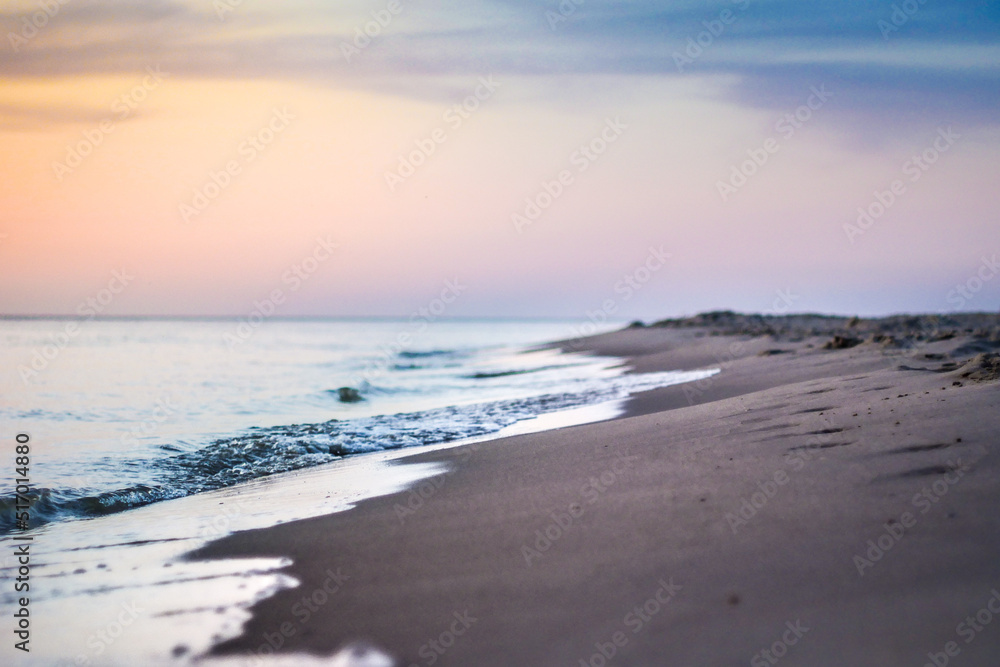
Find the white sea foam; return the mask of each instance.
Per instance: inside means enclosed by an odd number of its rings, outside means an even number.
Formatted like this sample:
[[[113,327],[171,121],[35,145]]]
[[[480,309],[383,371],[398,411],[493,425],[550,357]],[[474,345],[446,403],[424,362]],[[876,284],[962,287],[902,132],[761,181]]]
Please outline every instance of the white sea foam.
[[[0,414],[32,438],[32,478],[38,500],[32,508],[32,536],[32,650],[29,661],[15,654],[15,664],[154,664],[192,661],[220,641],[238,635],[253,603],[298,583],[281,571],[289,564],[279,558],[194,561],[182,557],[210,541],[240,531],[345,510],[365,498],[396,492],[447,471],[440,465],[394,462],[411,453],[615,417],[631,393],[703,378],[714,372],[627,374],[618,360],[520,349],[498,344],[502,339],[531,340],[527,334],[499,324],[455,325],[412,349],[392,352],[397,363],[361,389],[367,401],[343,405],[332,391],[352,373],[384,356],[374,341],[393,328],[383,323],[286,323],[248,343],[258,356],[228,358],[215,348],[227,323],[96,323],[63,352],[66,365],[0,406]],[[4,359],[38,341],[39,324],[3,323]],[[314,664],[374,664],[391,658],[375,651],[362,657],[348,652]],[[537,337],[557,338],[561,325],[530,326]],[[124,349],[106,356],[113,369],[87,366],[117,344]],[[18,563],[7,557],[0,572],[9,581]],[[13,553],[11,536],[0,538],[0,554]],[[160,405],[161,422],[139,406]],[[5,588],[0,595],[5,605],[14,604],[14,591]],[[269,383],[268,367],[280,380]]]

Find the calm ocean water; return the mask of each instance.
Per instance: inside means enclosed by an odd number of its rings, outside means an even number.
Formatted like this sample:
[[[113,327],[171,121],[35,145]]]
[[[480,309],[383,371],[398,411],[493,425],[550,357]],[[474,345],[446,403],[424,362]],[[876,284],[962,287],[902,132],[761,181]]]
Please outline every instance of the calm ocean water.
[[[572,322],[443,321],[427,326],[402,320],[269,321],[248,336],[230,321],[102,321],[0,320],[0,436],[13,447],[16,433],[31,435],[31,531],[38,560],[35,570],[38,650],[29,664],[139,664],[188,660],[221,638],[237,633],[253,600],[295,583],[280,573],[281,561],[186,563],[178,557],[210,539],[238,530],[344,509],[361,498],[391,492],[440,471],[432,466],[392,465],[391,460],[418,447],[432,447],[555,425],[554,414],[576,422],[614,415],[613,406],[633,392],[703,377],[704,373],[625,374],[619,360],[529,349],[545,342],[574,336]],[[0,484],[3,575],[13,575],[14,489],[13,453]],[[127,633],[120,617],[133,604]],[[10,604],[14,591],[5,589],[0,599]]]

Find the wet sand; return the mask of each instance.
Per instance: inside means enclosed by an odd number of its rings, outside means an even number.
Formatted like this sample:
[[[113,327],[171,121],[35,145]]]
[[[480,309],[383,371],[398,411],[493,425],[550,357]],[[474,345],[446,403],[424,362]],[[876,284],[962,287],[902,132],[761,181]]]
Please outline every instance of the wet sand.
[[[636,372],[721,367],[713,378],[637,395],[623,418],[419,455],[406,460],[444,462],[450,471],[403,493],[365,501],[351,511],[232,535],[198,552],[199,558],[285,556],[294,560],[287,572],[302,583],[257,604],[242,636],[218,645],[212,655],[243,658],[277,653],[330,655],[352,642],[366,641],[405,665],[793,665],[1000,664],[1000,547],[1000,383],[1000,317],[994,315],[854,321],[820,317],[766,318],[714,314],[561,343],[564,348],[627,357]]]

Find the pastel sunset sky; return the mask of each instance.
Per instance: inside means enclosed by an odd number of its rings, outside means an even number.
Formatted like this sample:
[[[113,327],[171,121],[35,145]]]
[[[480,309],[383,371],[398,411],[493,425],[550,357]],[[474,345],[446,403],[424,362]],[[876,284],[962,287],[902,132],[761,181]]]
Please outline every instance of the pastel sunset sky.
[[[423,0],[145,0],[0,1],[0,314],[73,314],[120,271],[134,277],[106,308],[107,315],[246,315],[258,301],[281,289],[280,315],[409,315],[456,281],[467,287],[449,308],[448,316],[583,316],[612,300],[616,317],[650,319],[718,308],[867,313],[1000,309],[1000,275],[990,275],[1000,244],[1000,4],[986,0],[821,0],[621,1]]]

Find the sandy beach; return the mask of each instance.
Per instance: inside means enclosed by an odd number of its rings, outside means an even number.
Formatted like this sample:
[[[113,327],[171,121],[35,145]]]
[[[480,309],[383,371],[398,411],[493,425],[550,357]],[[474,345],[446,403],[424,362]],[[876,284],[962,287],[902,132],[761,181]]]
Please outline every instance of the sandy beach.
[[[0,667],[100,666],[321,667],[1000,666],[1000,234],[1000,1],[497,1],[9,0],[0,4],[0,135],[0,442],[6,442],[0,489],[0,596],[6,641]]]
[[[201,558],[284,556],[293,560],[286,572],[302,583],[257,604],[242,636],[218,645],[212,654],[253,664],[255,656],[304,653],[326,657],[357,641],[372,645],[402,665],[590,665],[995,665],[1000,663],[1000,460],[995,450],[1000,429],[1000,317],[994,314],[854,320],[813,316],[764,317],[715,313],[561,343],[563,349],[624,357],[635,372],[719,368],[712,378],[636,395],[620,419],[448,449],[402,460],[445,463],[449,471],[402,493],[365,501],[351,511],[230,535],[191,556]]]

